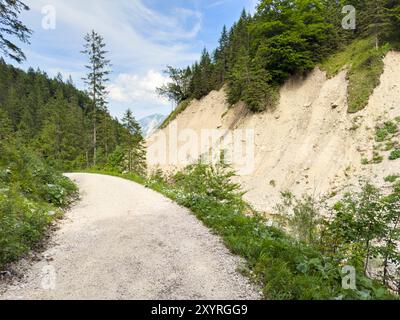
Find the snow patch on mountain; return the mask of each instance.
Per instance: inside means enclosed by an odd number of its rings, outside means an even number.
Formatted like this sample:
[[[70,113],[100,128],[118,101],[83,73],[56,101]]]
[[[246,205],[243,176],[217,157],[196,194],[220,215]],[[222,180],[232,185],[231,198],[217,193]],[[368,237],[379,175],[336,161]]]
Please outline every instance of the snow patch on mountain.
[[[166,116],[161,114],[154,114],[139,120],[139,123],[142,129],[143,135],[146,138],[152,135],[160,126],[166,118]]]

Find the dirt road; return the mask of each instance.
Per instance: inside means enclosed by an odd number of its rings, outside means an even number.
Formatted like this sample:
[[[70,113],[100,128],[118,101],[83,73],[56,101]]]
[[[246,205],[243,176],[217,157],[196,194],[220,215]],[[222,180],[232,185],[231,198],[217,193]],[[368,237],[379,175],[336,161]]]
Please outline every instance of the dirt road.
[[[44,253],[45,259],[31,266],[23,280],[10,286],[0,299],[255,299],[259,298],[258,290],[236,271],[243,261],[229,254],[220,240],[205,227],[187,210],[175,204],[161,195],[134,183],[115,177],[87,174],[70,174],[69,177],[76,181],[80,188],[82,200],[68,213],[60,228],[54,235],[54,245]]]

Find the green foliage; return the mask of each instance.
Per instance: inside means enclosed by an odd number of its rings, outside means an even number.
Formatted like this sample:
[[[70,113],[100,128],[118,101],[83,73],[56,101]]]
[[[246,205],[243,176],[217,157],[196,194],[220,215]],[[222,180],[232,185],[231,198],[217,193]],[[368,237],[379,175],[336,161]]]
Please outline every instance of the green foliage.
[[[378,48],[380,44],[386,40],[395,40],[399,39],[398,30],[400,15],[399,5],[397,1],[389,0],[376,0],[372,1],[366,1],[362,13],[362,20],[363,24],[362,28],[363,34],[373,36],[375,42],[375,46]]]
[[[395,161],[394,160],[400,159],[400,149],[396,149],[392,151],[389,157],[389,160]]]
[[[0,138],[7,133],[17,134],[24,145],[32,146],[44,159],[57,168],[64,170],[74,170],[90,166],[93,162],[93,146],[92,141],[93,129],[92,104],[88,96],[75,88],[71,80],[63,81],[61,75],[51,80],[43,71],[30,69],[26,72],[15,68],[0,61]],[[107,111],[98,110],[97,117],[97,144],[103,149],[104,157],[98,164],[103,165],[107,162],[107,158],[115,149],[117,145],[121,143],[120,138],[125,130],[117,120],[111,118]]]
[[[304,197],[300,200],[295,198],[290,192],[283,192],[281,195],[283,200],[281,204],[277,205],[276,209],[280,214],[284,214],[288,222],[288,226],[297,239],[297,240],[313,246],[318,240],[318,236],[322,222],[316,202],[312,197]]]
[[[141,132],[141,129],[139,124],[134,117],[130,109],[128,109],[123,118],[122,123],[126,130],[126,134],[124,138],[124,146],[126,147],[127,161],[124,170],[127,170],[129,172],[135,172],[144,175],[146,171],[147,166],[146,161],[146,157],[145,142]]]
[[[375,150],[382,150],[380,151],[390,152],[388,159],[393,161],[400,158],[400,148],[398,138],[399,129],[398,122],[396,118],[392,121],[387,121],[381,124],[376,127],[375,141],[381,143],[375,146],[374,145]],[[383,157],[379,156],[381,162],[383,159]],[[378,152],[375,151],[374,154]]]
[[[398,125],[391,121],[387,121],[389,122],[385,122],[382,126],[378,126],[376,130],[376,135],[375,140],[378,142],[383,142],[391,138],[396,134],[398,133]]]
[[[385,177],[384,181],[387,182],[393,183],[397,181],[396,180],[400,178],[400,176],[398,175],[390,175],[386,177]]]
[[[68,205],[70,199],[77,191],[76,186],[68,179],[62,176],[44,162],[32,151],[24,146],[17,140],[12,139],[8,142],[0,141],[0,269],[7,263],[17,259],[39,241],[49,224],[58,214],[58,208]]]
[[[328,76],[331,77],[335,75],[347,65],[348,70],[348,79],[349,81],[348,96],[349,113],[354,113],[361,110],[367,105],[369,98],[373,91],[379,83],[384,66],[383,62],[383,58],[390,49],[390,45],[384,45],[377,50],[371,38],[368,38],[355,41],[340,52],[331,56],[322,63],[322,68],[327,71]]]
[[[250,64],[248,56],[244,53],[238,60],[228,77],[228,93],[227,91],[228,102],[233,105],[242,100],[252,112],[261,112],[273,107],[277,104],[278,98],[278,93],[276,89],[271,83],[271,75],[262,67],[260,67],[259,63],[254,62]]]
[[[191,68],[184,69],[177,69],[167,65],[167,69],[165,72],[171,80],[171,82],[157,89],[157,93],[161,96],[163,96],[174,102],[178,104],[186,100],[190,97],[190,84],[192,73]]]
[[[373,158],[371,162],[371,163],[376,164],[382,163],[384,159],[384,157],[377,152],[374,152],[373,154]]]
[[[283,82],[291,75],[312,69],[318,61],[326,55],[326,43],[332,39],[333,33],[332,34],[333,27],[326,18],[324,11],[326,9],[321,1],[310,1],[264,0],[260,2],[257,10],[257,14],[251,24],[252,37],[254,38],[256,55],[264,61],[266,69],[271,73],[273,79],[279,83]]]
[[[400,267],[400,255],[398,251],[397,245],[400,240],[400,213],[399,209],[400,201],[400,190],[396,185],[393,189],[390,195],[384,195],[375,187],[367,183],[359,193],[347,193],[344,198],[333,207],[332,212],[333,220],[328,224],[324,234],[324,242],[327,242],[326,248],[327,252],[331,252],[339,259],[344,260],[361,270],[366,274],[371,274],[370,266],[372,260],[379,261],[380,276],[384,285],[390,284],[393,290],[399,291],[395,287],[399,279],[396,279],[396,272]],[[395,271],[393,274],[393,267]]]
[[[17,62],[20,63],[26,59],[26,58],[23,52],[14,42],[16,38],[23,43],[27,44],[32,33],[33,32],[19,20],[19,16],[25,11],[29,10],[29,8],[22,0],[2,0],[0,3],[0,50],[4,55]]]
[[[212,54],[204,50],[199,62],[183,70],[170,68],[172,82],[159,91],[176,102],[192,99],[200,99],[212,90],[219,89],[226,83],[228,102],[233,105],[240,101],[245,102],[251,112],[262,112],[275,105],[278,99],[277,88],[292,75],[303,74],[311,70],[320,62],[330,77],[335,75],[346,66],[348,67],[349,90],[348,97],[349,112],[354,113],[365,107],[372,92],[379,82],[383,69],[383,58],[390,48],[400,42],[400,37],[398,32],[400,17],[399,7],[394,0],[367,0],[363,1],[349,0],[351,2],[316,0],[261,0],[253,17],[244,10],[239,19],[229,30],[224,26],[219,40],[219,44]],[[342,27],[343,7],[348,4],[355,6],[357,10],[357,30],[346,30]],[[173,117],[182,110],[178,108]]]
[[[243,194],[239,185],[233,182],[234,172],[223,161],[214,166],[201,163],[190,166],[171,177],[166,177],[158,170],[145,182],[146,186],[164,194],[180,204],[189,208],[207,226],[223,238],[224,242],[232,252],[245,258],[254,280],[262,284],[265,299],[295,300],[304,299],[322,300],[331,299],[392,299],[386,288],[377,281],[369,279],[363,275],[363,270],[357,274],[357,290],[343,290],[342,285],[342,276],[341,269],[343,265],[341,258],[330,251],[331,239],[324,233],[325,242],[321,244],[323,225],[319,217],[316,204],[312,199],[297,200],[287,192],[284,201],[285,207],[295,211],[292,220],[292,226],[296,226],[297,239],[274,227],[267,226],[267,221],[250,207],[242,198]],[[111,173],[140,183],[140,179],[136,176]],[[337,219],[331,228],[341,227]],[[360,223],[363,228],[363,235],[366,228],[364,223]],[[367,203],[366,208],[375,209]],[[391,200],[393,207],[397,200]],[[363,209],[363,216],[368,213]],[[344,232],[351,234],[351,229]],[[332,242],[333,248],[337,242]],[[344,224],[344,230],[348,225]]]
[[[6,264],[17,259],[39,241],[46,228],[51,220],[49,213],[52,209],[43,205],[39,205],[16,193],[9,191],[0,191],[0,269]]]
[[[87,93],[91,101],[90,110],[92,119],[93,131],[92,143],[93,149],[93,165],[97,166],[98,130],[99,112],[106,113],[107,111],[107,106],[106,95],[107,97],[106,85],[109,80],[108,77],[111,72],[110,69],[110,62],[106,57],[107,52],[105,49],[106,45],[102,36],[93,30],[84,37],[84,50],[81,52],[86,55],[89,63],[85,66],[88,71],[87,75],[83,79],[87,88]],[[106,143],[106,153],[108,153],[108,147]]]

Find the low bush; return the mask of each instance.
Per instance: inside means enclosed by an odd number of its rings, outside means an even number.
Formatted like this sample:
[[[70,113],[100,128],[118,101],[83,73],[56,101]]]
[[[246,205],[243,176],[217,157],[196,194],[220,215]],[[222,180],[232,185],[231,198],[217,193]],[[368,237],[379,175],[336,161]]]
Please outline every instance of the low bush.
[[[16,140],[11,143],[0,142],[0,269],[10,262],[17,259],[35,245],[42,237],[51,221],[60,215],[59,208],[68,205],[70,198],[77,192],[76,187],[71,181],[54,170],[27,148],[21,146]]]
[[[394,160],[400,159],[400,149],[395,149],[397,150],[393,150],[390,155],[389,158],[389,160],[395,161]]]

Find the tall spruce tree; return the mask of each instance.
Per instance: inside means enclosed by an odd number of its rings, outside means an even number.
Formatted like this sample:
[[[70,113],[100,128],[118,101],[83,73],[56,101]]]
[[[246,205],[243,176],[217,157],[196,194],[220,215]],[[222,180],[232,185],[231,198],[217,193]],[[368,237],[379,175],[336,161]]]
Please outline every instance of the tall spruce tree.
[[[381,43],[383,39],[388,38],[392,31],[393,25],[392,16],[393,12],[389,6],[391,0],[376,0],[372,1],[368,1],[366,7],[364,14],[366,17],[366,34],[374,37],[376,50],[378,50]]]
[[[23,43],[29,43],[29,39],[32,33],[30,29],[24,25],[22,21],[18,18],[23,11],[29,10],[29,7],[23,2],[19,0],[0,0],[0,51],[7,57],[20,63],[26,59],[25,55],[21,49],[15,44],[13,39],[17,39]]]
[[[224,83],[226,78],[226,74],[228,70],[228,54],[229,38],[227,29],[225,25],[224,25],[219,42],[219,46],[216,51],[215,56],[216,69],[218,74],[218,79],[219,83],[223,84]]]
[[[106,57],[107,52],[105,49],[106,45],[104,41],[104,38],[93,30],[92,32],[87,34],[84,39],[85,41],[84,49],[81,53],[87,55],[89,62],[85,67],[87,68],[88,72],[87,76],[83,79],[87,87],[87,92],[92,101],[93,136],[93,165],[97,165],[97,129],[98,117],[100,116],[99,111],[105,112],[107,103],[106,98],[107,94],[106,87],[106,83],[109,81],[108,76],[110,73],[110,62]]]

